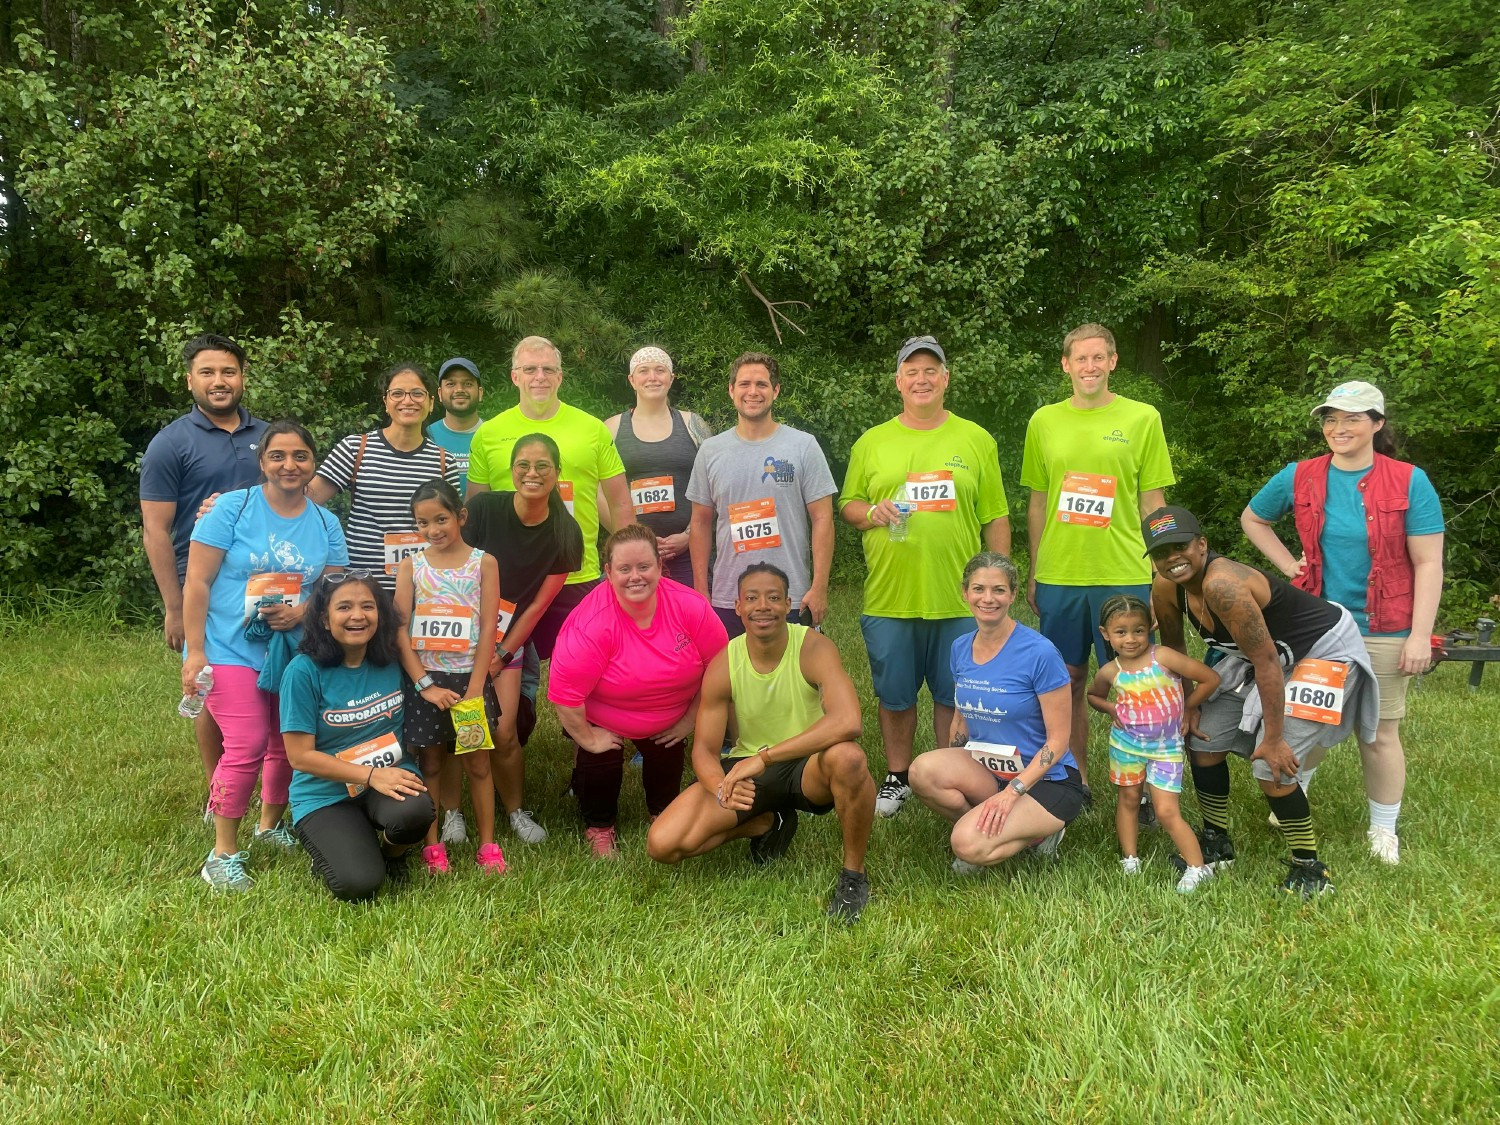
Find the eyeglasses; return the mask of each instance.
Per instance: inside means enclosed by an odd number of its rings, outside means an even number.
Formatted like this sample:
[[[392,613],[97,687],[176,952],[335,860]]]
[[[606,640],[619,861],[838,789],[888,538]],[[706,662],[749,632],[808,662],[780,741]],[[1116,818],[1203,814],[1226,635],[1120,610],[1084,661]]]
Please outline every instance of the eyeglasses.
[[[1354,425],[1371,421],[1369,414],[1359,413],[1361,414],[1350,414],[1342,417],[1331,414],[1323,414],[1321,422],[1323,430],[1334,429],[1341,425]]]
[[[351,580],[367,580],[375,577],[375,572],[367,569],[345,569],[345,570],[327,573],[322,576],[322,582],[328,586],[335,587]]]
[[[393,388],[386,391],[388,398],[395,400],[408,399],[416,403],[424,402],[428,396],[425,389],[405,389]]]
[[[541,373],[549,377],[555,377],[561,374],[561,367],[551,365],[527,365],[514,369],[524,376],[531,377]]]

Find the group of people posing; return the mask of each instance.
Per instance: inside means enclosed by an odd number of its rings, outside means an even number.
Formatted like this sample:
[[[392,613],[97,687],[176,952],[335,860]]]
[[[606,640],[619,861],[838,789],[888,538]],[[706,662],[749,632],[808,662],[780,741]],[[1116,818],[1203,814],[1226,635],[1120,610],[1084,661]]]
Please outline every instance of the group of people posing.
[[[546,338],[516,344],[510,373],[518,404],[481,423],[482,376],[469,359],[447,360],[434,387],[416,365],[392,368],[381,385],[387,426],[340,440],[322,459],[300,423],[258,421],[242,405],[246,355],[226,337],[198,336],[184,351],[193,409],[154,438],[141,464],[144,537],[187,695],[206,695],[196,728],[216,838],[200,874],[216,890],[251,887],[240,825],[261,782],[255,845],[304,849],[334,895],[354,901],[405,875],[414,853],[434,875],[450,871],[449,846],[468,839],[460,794],[467,775],[481,871],[506,870],[498,827],[533,845],[548,835],[524,800],[523,748],[535,723],[540,662],[550,662],[546,695],[573,747],[572,787],[592,853],[613,858],[627,741],[640,758],[652,859],[673,864],[743,837],[756,864],[785,853],[802,813],[838,816],[844,855],[828,912],[853,921],[869,900],[864,858],[875,816],[896,817],[912,795],[952,823],[953,869],[972,873],[1028,850],[1054,855],[1069,823],[1090,804],[1087,746],[1090,710],[1110,716],[1109,761],[1124,874],[1139,873],[1139,821],[1151,810],[1177,846],[1178,890],[1190,893],[1231,860],[1228,754],[1247,758],[1292,854],[1283,889],[1307,897],[1333,886],[1317,851],[1306,788],[1327,748],[1357,733],[1369,800],[1371,852],[1393,864],[1405,769],[1399,731],[1408,677],[1426,669],[1442,577],[1442,510],[1422,470],[1393,458],[1381,392],[1366,383],[1343,383],[1316,407],[1330,453],[1283,468],[1249,503],[1241,523],[1280,574],[1213,553],[1192,513],[1165,503],[1174,478],[1158,411],[1109,391],[1118,354],[1108,329],[1089,323],[1064,338],[1061,361],[1073,394],[1032,416],[1023,453],[1030,573],[1017,572],[995,438],[947,409],[947,355],[930,335],[907,340],[895,359],[901,413],[857,439],[841,492],[815,437],[775,420],[781,376],[774,356],[746,352],[729,369],[736,425],[722,434],[670,402],[672,358],[648,346],[629,362],[635,406],[604,422],[561,401],[562,355]],[[837,647],[822,634],[837,516],[860,530],[866,566],[862,626],[887,770],[877,789],[861,744],[861,704]],[[932,695],[935,750],[914,758],[918,693]],[[1189,768],[1204,823],[1195,833],[1176,804]],[[1205,664],[1188,657],[1182,623],[1189,618],[1209,649]],[[1036,631],[1010,617],[1015,598],[1025,597],[1041,621]],[[1301,557],[1277,538],[1275,522],[1292,513]],[[343,492],[349,500],[343,523],[322,506]],[[695,781],[681,789],[687,746]]]

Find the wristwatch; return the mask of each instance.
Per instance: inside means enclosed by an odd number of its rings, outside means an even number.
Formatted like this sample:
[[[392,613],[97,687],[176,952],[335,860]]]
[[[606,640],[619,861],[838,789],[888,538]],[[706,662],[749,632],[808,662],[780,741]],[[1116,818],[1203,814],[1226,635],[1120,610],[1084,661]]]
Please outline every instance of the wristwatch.
[[[434,680],[430,674],[425,674],[419,679],[413,682],[417,691],[421,692],[434,685]]]
[[[1018,777],[1012,779],[1009,785],[1010,789],[1019,795],[1025,795],[1028,790],[1027,785]]]
[[[503,667],[507,667],[515,658],[515,654],[504,648],[497,649],[497,655]]]

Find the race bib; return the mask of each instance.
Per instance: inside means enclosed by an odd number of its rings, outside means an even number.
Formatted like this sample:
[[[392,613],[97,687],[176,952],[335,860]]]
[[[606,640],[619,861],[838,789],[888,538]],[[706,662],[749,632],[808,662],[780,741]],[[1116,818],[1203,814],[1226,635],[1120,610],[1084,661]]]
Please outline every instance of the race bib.
[[[512,625],[516,610],[516,604],[501,598],[498,603],[496,638],[496,645],[502,647],[504,636]]]
[[[1101,528],[1109,527],[1116,494],[1116,478],[1085,473],[1067,472],[1064,477],[1057,508],[1057,522]]]
[[[652,513],[669,513],[676,510],[674,479],[668,475],[638,479],[630,482],[632,505],[637,516]]]
[[[908,475],[905,487],[905,499],[916,505],[916,510],[928,512],[953,511],[956,506],[956,488],[952,471],[940,471]]]
[[[431,603],[418,603],[414,608],[410,629],[413,650],[432,652],[467,653],[474,638],[475,616],[467,606]]]
[[[1348,665],[1342,662],[1305,658],[1296,664],[1286,686],[1285,716],[1335,725],[1341,721]]]
[[[418,553],[424,548],[425,540],[421,535],[413,532],[404,533],[386,533],[383,538],[384,568],[386,574],[395,576],[403,559]]]
[[[280,595],[283,604],[296,605],[301,601],[301,590],[303,578],[302,574],[281,572],[252,575],[246,582],[244,600],[244,620],[248,622],[256,614],[262,597]]]
[[[729,505],[728,512],[733,553],[738,553],[779,547],[782,542],[774,497],[770,497]]]
[[[973,759],[999,778],[1009,781],[1019,775],[1024,767],[1018,749],[1014,746],[974,742],[970,742],[966,747]]]
[[[383,768],[396,765],[404,759],[402,749],[394,734],[386,733],[340,752],[336,756],[341,760],[350,762],[365,768]],[[366,787],[362,784],[345,784],[350,797],[358,796]]]
[[[558,495],[563,501],[565,507],[570,515],[575,515],[574,504],[574,487],[572,481],[559,481],[557,487]]]

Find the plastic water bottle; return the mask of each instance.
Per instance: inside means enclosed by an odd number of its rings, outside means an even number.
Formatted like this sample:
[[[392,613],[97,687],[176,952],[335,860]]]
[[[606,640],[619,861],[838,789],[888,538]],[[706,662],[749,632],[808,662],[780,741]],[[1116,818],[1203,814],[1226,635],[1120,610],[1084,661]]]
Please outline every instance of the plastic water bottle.
[[[213,666],[205,665],[195,679],[196,691],[191,694],[184,695],[179,703],[177,710],[179,715],[188,719],[195,719],[203,710],[206,698],[214,683]]]
[[[905,542],[908,537],[908,531],[909,519],[916,506],[914,503],[906,501],[893,501],[898,513],[898,518],[887,525],[889,540],[893,542]]]

